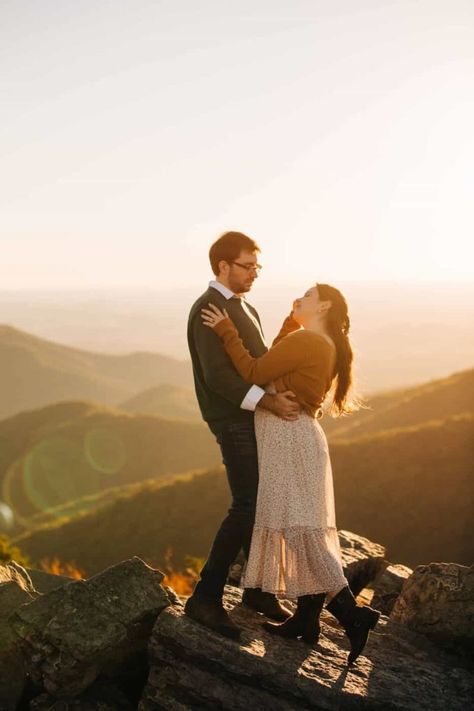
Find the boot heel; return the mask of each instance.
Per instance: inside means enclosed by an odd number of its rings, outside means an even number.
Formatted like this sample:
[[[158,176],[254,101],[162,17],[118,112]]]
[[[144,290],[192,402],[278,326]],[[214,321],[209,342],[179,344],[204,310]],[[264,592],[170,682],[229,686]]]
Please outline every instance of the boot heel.
[[[379,611],[369,607],[370,606],[358,606],[357,609],[359,612],[358,618],[354,622],[354,626],[358,628],[366,627],[369,629],[374,629],[378,622],[381,614]]]
[[[380,617],[380,612],[376,610],[372,610],[371,613],[369,625],[370,629],[374,629],[378,622]]]
[[[301,637],[304,642],[309,645],[313,645],[313,646],[317,644],[319,640],[320,632],[318,631],[312,631],[311,633],[307,632],[303,633],[302,637]]]

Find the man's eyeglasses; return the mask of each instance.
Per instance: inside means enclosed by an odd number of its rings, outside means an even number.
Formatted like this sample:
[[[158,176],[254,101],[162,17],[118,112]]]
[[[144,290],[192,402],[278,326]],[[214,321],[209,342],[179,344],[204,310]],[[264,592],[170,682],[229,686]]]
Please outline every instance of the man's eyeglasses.
[[[230,262],[246,270],[248,272],[246,273],[254,272],[258,274],[261,270],[262,269],[262,265],[258,264],[243,264],[239,262],[235,261]]]

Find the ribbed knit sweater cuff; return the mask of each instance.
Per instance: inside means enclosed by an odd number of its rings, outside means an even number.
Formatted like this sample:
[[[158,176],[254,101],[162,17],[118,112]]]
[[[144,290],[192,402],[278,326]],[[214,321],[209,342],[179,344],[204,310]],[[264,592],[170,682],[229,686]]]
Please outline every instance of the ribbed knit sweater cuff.
[[[231,335],[238,332],[233,322],[230,318],[225,318],[217,323],[214,327],[214,331],[223,341],[226,335]]]

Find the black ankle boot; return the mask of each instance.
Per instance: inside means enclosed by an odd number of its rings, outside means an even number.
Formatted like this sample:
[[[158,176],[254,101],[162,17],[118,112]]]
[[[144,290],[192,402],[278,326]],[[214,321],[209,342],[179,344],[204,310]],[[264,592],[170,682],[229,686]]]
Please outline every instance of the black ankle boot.
[[[326,597],[326,593],[302,596],[297,598],[297,608],[294,614],[286,621],[282,624],[264,623],[263,628],[269,632],[287,638],[294,638],[301,637],[306,643],[314,645],[318,642],[320,631],[319,618]]]
[[[348,657],[348,664],[352,664],[362,651],[367,641],[369,631],[375,627],[379,619],[381,613],[367,605],[362,606],[358,606],[350,589],[347,585],[335,595],[325,607],[338,620],[345,630],[351,644],[351,651]]]

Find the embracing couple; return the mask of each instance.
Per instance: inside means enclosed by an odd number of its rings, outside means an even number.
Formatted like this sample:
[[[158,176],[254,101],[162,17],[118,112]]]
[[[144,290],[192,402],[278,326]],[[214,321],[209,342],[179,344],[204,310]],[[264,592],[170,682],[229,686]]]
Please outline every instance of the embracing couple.
[[[335,517],[334,490],[327,440],[318,420],[325,397],[331,389],[333,414],[338,415],[350,410],[349,394],[353,355],[348,335],[350,323],[346,301],[338,289],[326,284],[313,284],[293,305],[271,347],[267,348],[257,311],[244,299],[261,268],[257,261],[259,247],[250,237],[238,232],[226,232],[211,246],[209,257],[215,278],[191,308],[188,325],[188,342],[192,360],[196,392],[202,415],[220,446],[233,502],[217,533],[200,578],[185,606],[186,615],[223,635],[238,640],[241,632],[223,608],[222,599],[229,568],[242,548],[247,559],[240,585],[244,588],[242,603],[276,621],[263,623],[266,631],[289,638],[300,638],[314,646],[320,634],[319,617],[324,604],[344,628],[351,644],[349,664],[360,654],[381,613],[355,601],[343,571]],[[298,602],[293,616],[280,604],[279,596]]]

